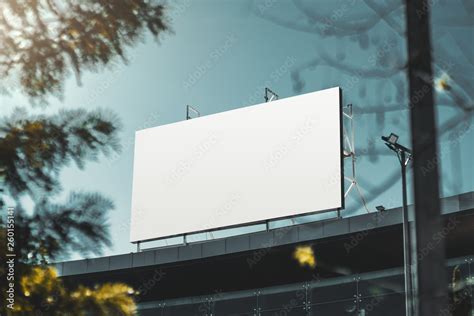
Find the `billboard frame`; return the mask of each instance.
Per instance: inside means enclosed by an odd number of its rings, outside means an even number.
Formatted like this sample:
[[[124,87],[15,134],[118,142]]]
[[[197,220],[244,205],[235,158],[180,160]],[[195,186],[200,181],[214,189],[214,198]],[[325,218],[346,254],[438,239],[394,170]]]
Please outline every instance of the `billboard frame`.
[[[160,237],[131,241],[130,243],[137,245],[137,251],[140,251],[140,243],[149,242],[162,240],[179,237],[183,237],[183,243],[184,245],[188,244],[187,240],[187,236],[197,234],[238,228],[241,227],[247,227],[262,224],[266,224],[266,231],[270,231],[268,222],[290,219],[304,216],[335,212],[337,213],[337,219],[341,219],[340,212],[345,208],[344,179],[344,131],[343,122],[344,124],[343,115],[343,95],[341,87],[337,87],[339,92],[339,121],[340,133],[339,137],[340,151],[340,163],[341,203],[341,207],[333,209],[328,209],[302,213],[297,215],[293,215],[270,218],[272,219],[261,220],[233,225],[224,226],[215,228],[211,228],[183,233],[176,234]],[[292,226],[307,224],[307,223],[293,224]],[[330,88],[326,88],[317,91],[332,89]],[[222,238],[215,238],[212,240],[217,240]]]

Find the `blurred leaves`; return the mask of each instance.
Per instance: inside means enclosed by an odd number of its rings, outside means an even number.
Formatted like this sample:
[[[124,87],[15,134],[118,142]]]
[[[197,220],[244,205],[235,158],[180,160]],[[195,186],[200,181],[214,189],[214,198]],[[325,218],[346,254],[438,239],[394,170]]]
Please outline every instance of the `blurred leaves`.
[[[73,251],[84,255],[100,254],[105,246],[110,246],[106,214],[114,208],[113,202],[97,193],[73,192],[64,203],[52,202],[55,195],[61,191],[61,185],[58,179],[62,168],[73,162],[82,169],[87,161],[97,160],[100,154],[107,155],[120,150],[117,133],[120,129],[121,123],[115,115],[106,111],[64,110],[55,115],[30,115],[23,109],[18,109],[10,116],[0,121],[0,161],[4,176],[3,189],[5,194],[15,202],[16,216],[16,241],[21,252],[20,258],[26,263],[45,264],[57,259],[61,254],[63,258]],[[34,204],[31,215],[22,207],[21,197],[29,195]]]
[[[100,254],[104,247],[111,245],[107,222],[107,213],[114,208],[113,202],[97,193],[73,192],[65,203],[61,204],[52,203],[46,199],[39,202],[35,205],[32,215],[27,215],[25,211],[19,207],[16,211],[16,240],[19,256],[26,264],[46,264],[63,259],[72,252],[77,252],[85,256],[92,254]]]
[[[73,251],[83,255],[100,254],[104,247],[111,245],[107,222],[107,213],[114,208],[113,202],[97,193],[72,192],[63,204],[54,199],[61,190],[60,171],[73,162],[82,169],[86,163],[120,150],[118,135],[121,125],[119,120],[114,114],[104,110],[64,110],[52,115],[31,115],[24,109],[16,109],[13,114],[0,120],[0,188],[15,208],[15,249],[18,258],[15,269],[18,292],[16,306],[22,314],[40,313],[46,315],[135,315],[135,304],[132,296],[133,290],[123,284],[105,284],[91,289],[80,285],[73,289],[66,289],[54,270],[45,265],[64,258]],[[162,32],[168,30],[164,5],[153,0],[6,0],[0,2],[0,91],[6,93],[18,88],[33,100],[45,101],[49,95],[61,96],[66,79],[72,71],[79,82],[83,71],[95,71],[116,65],[118,61],[127,62],[126,49],[140,42],[148,32],[157,40]],[[6,254],[5,223],[0,218],[0,246],[2,254]],[[33,203],[32,210],[23,208],[22,200],[27,195]],[[2,283],[0,297],[4,299],[6,284]],[[4,208],[4,202],[0,196],[0,208]],[[3,265],[0,272],[5,272]]]
[[[58,95],[62,92],[64,81],[69,69],[73,70],[78,81],[83,70],[96,70],[101,66],[108,65],[116,56],[126,61],[125,49],[139,42],[147,30],[156,38],[164,31],[168,30],[164,13],[165,9],[163,5],[152,0],[69,0],[65,1],[59,0],[8,0],[0,2],[0,74],[4,77],[12,76],[14,72],[18,73],[19,83],[24,93],[33,98],[43,98],[50,94]]]
[[[131,297],[122,295],[118,290],[108,297],[97,300],[90,298],[72,301],[70,294],[46,266],[52,262],[64,259],[73,252],[86,256],[92,254],[100,254],[105,246],[111,245],[107,222],[107,213],[114,208],[113,202],[97,193],[81,192],[72,192],[64,203],[53,202],[56,194],[62,189],[58,180],[61,169],[72,161],[82,169],[86,162],[98,159],[100,154],[107,155],[120,149],[117,133],[121,125],[115,115],[102,110],[91,111],[79,110],[64,110],[55,115],[30,115],[24,110],[18,109],[9,117],[3,119],[0,123],[0,165],[3,171],[5,180],[3,184],[5,194],[15,202],[15,248],[18,260],[15,270],[17,277],[21,276],[24,299],[15,305],[23,312],[45,311],[52,315],[87,315],[92,308],[95,315],[130,315],[134,313],[134,303]],[[22,207],[21,198],[26,195],[32,199],[33,209],[29,212]],[[5,236],[5,223],[0,219],[1,235]],[[4,237],[1,241],[2,254],[6,253]],[[6,285],[2,283],[2,293],[5,293]],[[71,310],[71,304],[75,304],[77,310]],[[100,291],[107,291],[106,286]]]
[[[117,133],[121,125],[119,120],[114,114],[99,110],[94,111],[76,110],[64,110],[53,116],[36,116],[28,115],[25,110],[17,110],[9,117],[3,119],[0,123],[0,133],[4,133],[4,137],[0,139],[0,166],[6,167],[5,176],[5,186],[9,194],[17,198],[22,194],[28,193],[35,199],[38,195],[59,193],[61,187],[58,179],[61,168],[74,161],[79,168],[84,168],[85,161],[97,159],[100,153],[107,155],[120,149]]]

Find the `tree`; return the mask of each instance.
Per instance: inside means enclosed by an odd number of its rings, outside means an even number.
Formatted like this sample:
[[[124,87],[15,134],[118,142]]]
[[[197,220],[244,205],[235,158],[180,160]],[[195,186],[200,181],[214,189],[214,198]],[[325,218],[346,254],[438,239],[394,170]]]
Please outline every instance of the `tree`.
[[[62,91],[64,80],[71,68],[79,79],[83,70],[94,70],[109,63],[114,58],[125,58],[125,48],[134,45],[144,34],[146,28],[156,37],[168,28],[165,22],[163,5],[144,0],[120,0],[116,1],[100,0],[96,1],[88,0],[40,0],[36,1],[8,0],[0,3],[0,73],[4,76],[9,76],[15,71],[19,71],[19,83],[24,92],[31,97],[40,98],[52,94],[58,94]]]
[[[30,314],[37,311],[53,315],[86,315],[92,313],[96,315],[132,315],[135,311],[133,289],[123,284],[106,284],[92,288],[80,286],[74,289],[66,288],[48,263],[65,258],[72,252],[99,254],[110,242],[107,223],[107,212],[114,207],[111,200],[95,192],[71,192],[64,204],[53,200],[63,188],[57,179],[61,169],[74,162],[81,169],[88,162],[119,151],[120,146],[117,134],[122,124],[114,113],[104,110],[66,109],[52,115],[31,115],[24,109],[16,109],[11,116],[0,118],[0,178],[4,179],[2,190],[7,199],[15,208],[15,251],[17,260],[15,273],[16,299],[16,311]],[[19,78],[18,88],[32,100],[47,103],[49,96],[61,96],[64,82],[72,69],[79,83],[82,72],[107,67],[117,58],[126,63],[126,48],[134,45],[149,32],[156,38],[169,28],[166,21],[164,5],[152,1],[142,0],[88,1],[65,0],[41,0],[35,1],[9,0],[0,3],[0,71],[2,82],[8,83],[13,78]],[[0,222],[2,258],[6,252],[5,221],[2,217]],[[20,201],[28,195],[35,205],[28,213]],[[7,284],[1,282],[1,298],[4,303]],[[0,208],[6,209],[5,199],[0,196]],[[4,86],[3,90],[7,92],[14,85]]]

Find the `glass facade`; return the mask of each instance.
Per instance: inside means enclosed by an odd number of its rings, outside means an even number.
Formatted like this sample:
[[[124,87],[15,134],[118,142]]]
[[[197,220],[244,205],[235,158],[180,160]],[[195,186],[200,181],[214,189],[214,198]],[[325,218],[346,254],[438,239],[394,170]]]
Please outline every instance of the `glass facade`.
[[[183,298],[165,301],[144,303],[139,306],[140,311],[139,315],[145,316],[152,315],[178,315],[182,316],[191,315],[213,316],[244,315],[260,316],[313,315],[345,316],[350,315],[398,316],[405,314],[405,301],[403,268],[392,269],[361,274],[348,275],[329,279],[320,280],[317,276],[307,282],[260,289],[228,293],[217,292],[211,295],[201,297]],[[453,289],[453,271],[457,268],[460,272],[457,282],[457,290],[463,293],[455,303],[452,299],[447,310],[440,315],[450,315],[456,309],[470,305],[470,311],[466,316],[474,315],[472,289],[474,281],[474,256],[452,259],[447,263],[447,272],[449,276],[447,287]],[[470,304],[466,300],[470,300]]]

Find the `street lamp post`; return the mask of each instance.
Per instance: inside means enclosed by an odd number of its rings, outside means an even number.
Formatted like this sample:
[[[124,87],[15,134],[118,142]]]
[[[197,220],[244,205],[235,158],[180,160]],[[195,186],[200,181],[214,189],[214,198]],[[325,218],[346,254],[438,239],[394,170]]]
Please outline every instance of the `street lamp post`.
[[[388,137],[382,135],[382,139],[388,148],[396,153],[400,162],[402,177],[402,186],[403,204],[402,208],[403,220],[404,267],[405,287],[406,315],[411,316],[413,309],[412,283],[411,260],[411,250],[410,246],[411,242],[410,235],[408,217],[407,196],[406,169],[407,165],[412,158],[411,150],[397,143],[399,137],[395,134],[391,133]]]

